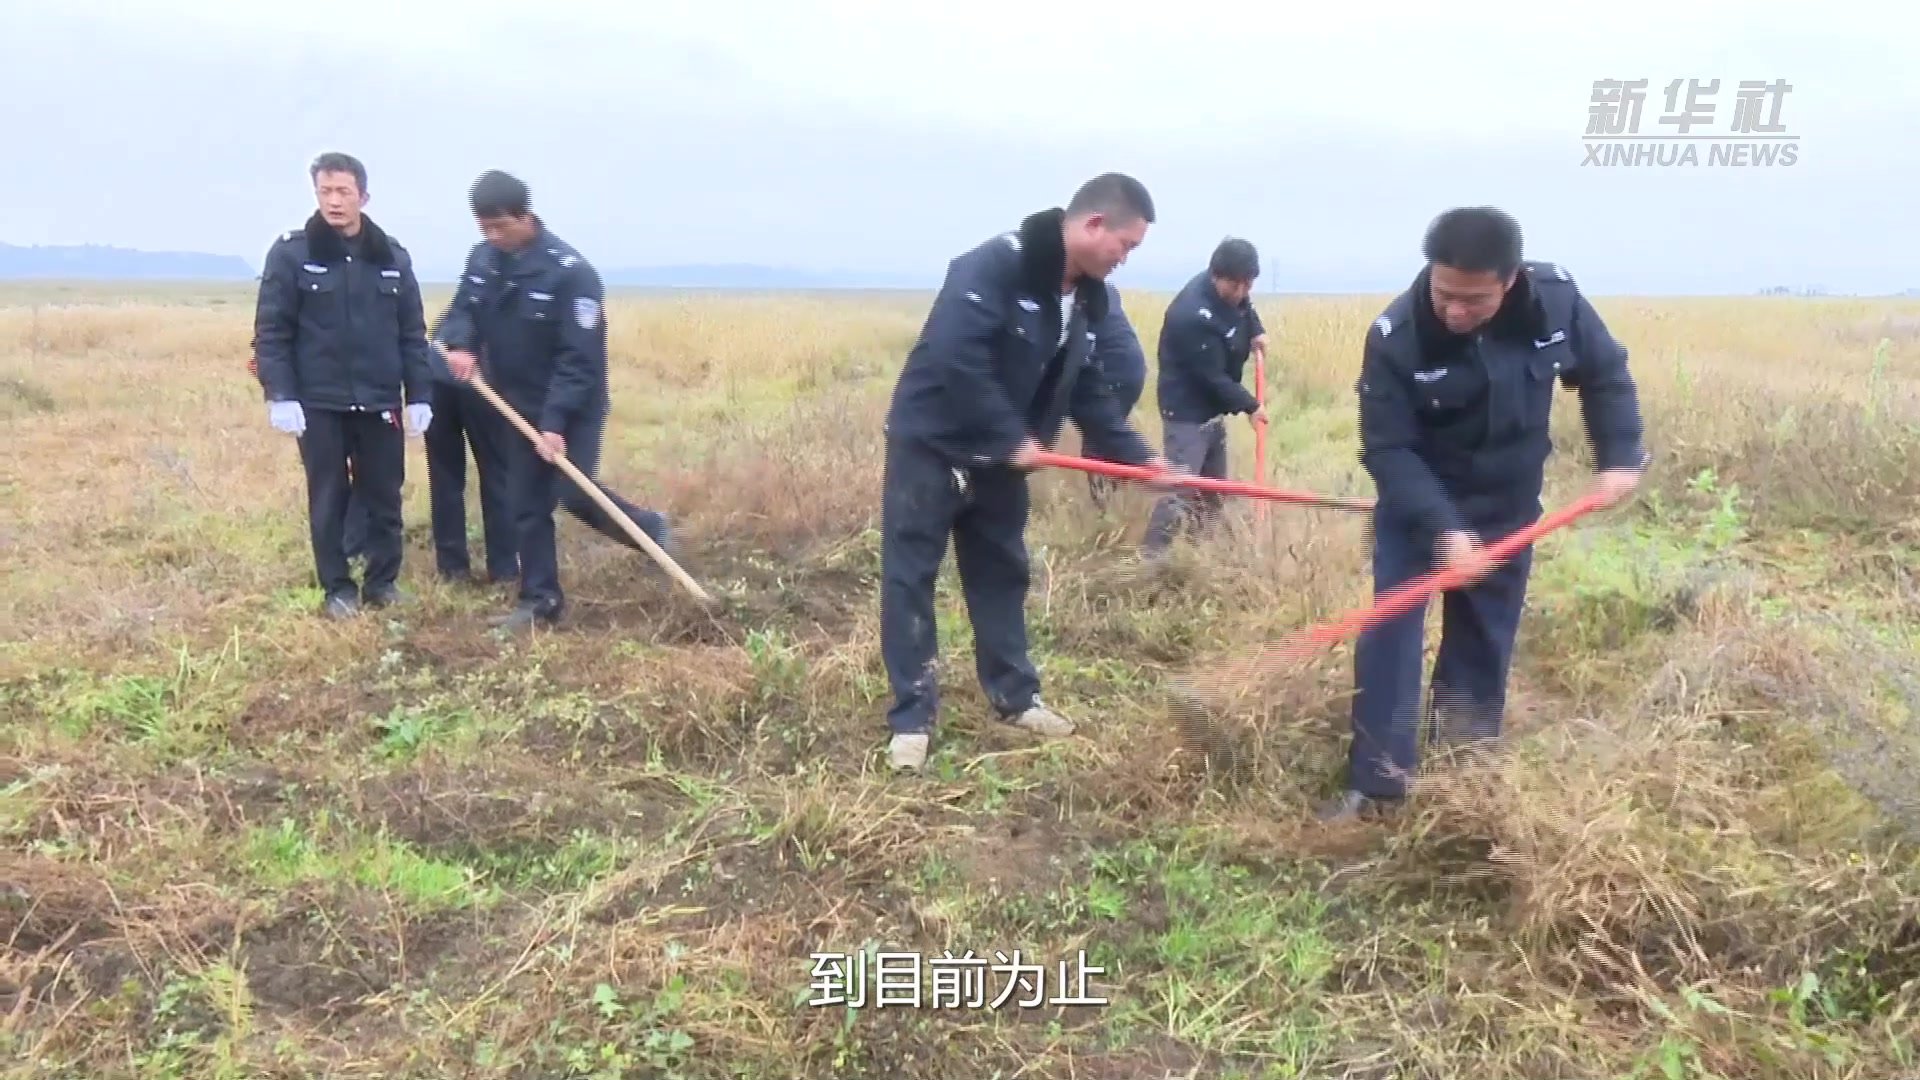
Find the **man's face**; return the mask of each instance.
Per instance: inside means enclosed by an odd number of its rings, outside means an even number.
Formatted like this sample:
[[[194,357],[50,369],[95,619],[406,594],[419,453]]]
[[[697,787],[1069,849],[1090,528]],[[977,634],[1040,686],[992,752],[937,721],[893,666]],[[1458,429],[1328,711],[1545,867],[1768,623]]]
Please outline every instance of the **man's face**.
[[[507,214],[491,217],[481,217],[477,219],[484,239],[495,247],[508,252],[517,252],[529,244],[536,234],[532,215]]]
[[[1104,281],[1143,241],[1149,225],[1144,218],[1136,217],[1124,225],[1115,227],[1104,214],[1091,214],[1070,227],[1067,240],[1070,259],[1082,275]]]
[[[321,171],[314,177],[317,205],[322,218],[333,228],[350,230],[358,225],[367,198],[352,173],[335,171]]]
[[[1430,299],[1436,315],[1451,332],[1462,334],[1477,330],[1497,313],[1516,276],[1501,277],[1496,271],[1467,272],[1435,263],[1430,270]]]
[[[1253,284],[1251,281],[1237,281],[1227,278],[1215,276],[1213,282],[1216,291],[1225,302],[1231,305],[1237,305],[1245,301],[1251,293]]]

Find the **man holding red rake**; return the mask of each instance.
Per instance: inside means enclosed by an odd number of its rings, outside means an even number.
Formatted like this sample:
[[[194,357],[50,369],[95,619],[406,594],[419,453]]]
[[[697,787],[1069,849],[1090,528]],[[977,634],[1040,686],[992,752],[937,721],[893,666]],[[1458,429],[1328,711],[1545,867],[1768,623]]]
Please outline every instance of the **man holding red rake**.
[[[1522,261],[1522,233],[1513,218],[1494,208],[1448,210],[1432,223],[1425,238],[1426,267],[1368,330],[1358,388],[1361,461],[1376,483],[1373,567],[1376,594],[1385,594],[1440,565],[1463,573],[1470,585],[1444,594],[1442,636],[1432,678],[1430,716],[1436,741],[1462,744],[1500,737],[1508,674],[1530,569],[1530,548],[1497,565],[1484,556],[1483,544],[1538,520],[1555,381],[1577,391],[1598,474],[1589,496],[1600,509],[1616,505],[1634,492],[1647,460],[1637,394],[1624,350],[1565,270],[1549,263]],[[1349,774],[1343,790],[1318,809],[1323,821],[1345,820],[1391,808],[1402,802],[1419,759],[1420,683],[1425,603],[1364,631],[1357,644]]]
[[[1176,295],[1167,308],[1158,345],[1159,369],[1156,392],[1163,426],[1165,459],[1197,476],[1226,480],[1228,453],[1225,417],[1243,412],[1256,427],[1266,419],[1259,397],[1241,383],[1248,358],[1266,346],[1265,328],[1250,298],[1260,270],[1256,248],[1245,239],[1229,238],[1218,244],[1205,271],[1195,275]],[[1151,560],[1163,555],[1184,523],[1205,532],[1219,519],[1222,497],[1214,492],[1175,491],[1163,496],[1153,508],[1142,542],[1142,555]]]
[[[1163,475],[1169,471],[1118,409],[1096,356],[1100,328],[1110,319],[1107,278],[1143,240],[1156,214],[1148,190],[1131,176],[1109,172],[1084,183],[1068,205],[1032,212],[1015,227],[954,258],[896,385],[887,419],[882,491],[881,647],[894,698],[888,713],[890,766],[917,772],[926,762],[939,704],[935,584],[948,545],[952,545],[973,632],[976,676],[998,721],[1043,738],[1071,735],[1076,725],[1043,703],[1039,674],[1029,655],[1024,608],[1031,578],[1025,536],[1030,510],[1028,478],[1071,417],[1093,454]]]

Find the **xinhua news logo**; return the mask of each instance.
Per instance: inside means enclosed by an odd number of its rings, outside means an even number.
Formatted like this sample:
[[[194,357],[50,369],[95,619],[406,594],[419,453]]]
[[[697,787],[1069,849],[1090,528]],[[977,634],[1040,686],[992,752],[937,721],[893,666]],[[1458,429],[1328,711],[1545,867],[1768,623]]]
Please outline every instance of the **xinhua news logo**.
[[[1583,166],[1720,167],[1788,167],[1797,163],[1799,134],[1791,133],[1781,119],[1783,100],[1794,87],[1783,79],[1739,81],[1729,99],[1721,94],[1722,80],[1673,79],[1664,87],[1664,109],[1651,131],[1642,131],[1642,115],[1650,80],[1643,78],[1634,80],[1604,79],[1594,80],[1585,137]],[[1725,123],[1716,125],[1716,112],[1730,104]]]

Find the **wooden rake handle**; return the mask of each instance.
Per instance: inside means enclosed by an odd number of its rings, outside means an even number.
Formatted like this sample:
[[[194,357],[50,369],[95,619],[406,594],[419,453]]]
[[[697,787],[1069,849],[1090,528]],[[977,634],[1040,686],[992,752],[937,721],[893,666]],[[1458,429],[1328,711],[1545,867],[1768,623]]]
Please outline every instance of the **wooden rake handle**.
[[[671,576],[702,604],[713,604],[713,598],[595,484],[563,455],[559,455],[552,463],[578,486]],[[497,394],[476,370],[467,381],[491,405],[504,416],[537,448],[545,446],[541,435],[514,408]],[[432,346],[445,358],[446,348],[437,340],[429,339]]]

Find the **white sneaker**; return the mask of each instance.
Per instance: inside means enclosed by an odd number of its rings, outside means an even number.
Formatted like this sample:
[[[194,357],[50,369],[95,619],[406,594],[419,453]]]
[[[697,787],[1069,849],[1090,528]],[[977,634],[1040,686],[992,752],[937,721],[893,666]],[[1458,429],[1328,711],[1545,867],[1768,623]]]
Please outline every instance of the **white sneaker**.
[[[930,738],[927,732],[898,732],[891,737],[889,748],[889,758],[891,767],[896,770],[917,772],[923,767],[928,753]]]
[[[1036,701],[1031,707],[1016,716],[1009,718],[1007,722],[1013,726],[1045,737],[1065,737],[1073,734],[1076,729],[1073,723]]]

